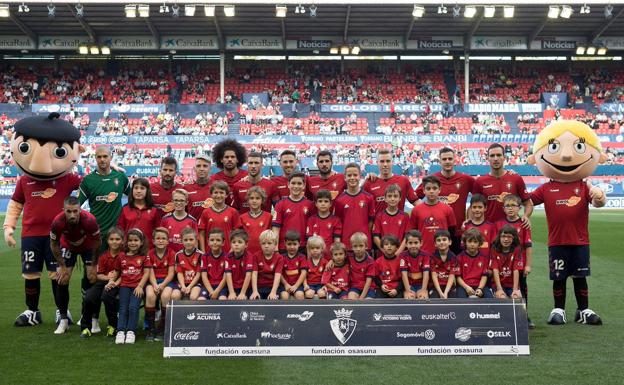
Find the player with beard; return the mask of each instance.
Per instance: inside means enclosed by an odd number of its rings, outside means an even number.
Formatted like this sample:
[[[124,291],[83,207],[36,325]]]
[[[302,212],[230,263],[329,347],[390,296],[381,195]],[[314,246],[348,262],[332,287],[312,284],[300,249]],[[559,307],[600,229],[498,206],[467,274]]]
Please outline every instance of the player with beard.
[[[235,183],[233,187],[234,201],[232,206],[242,214],[249,211],[249,206],[247,200],[247,193],[251,187],[256,186],[265,190],[266,198],[262,206],[262,210],[270,213],[272,208],[281,198],[274,183],[270,179],[262,177],[263,161],[263,155],[258,152],[251,152],[247,158],[247,163],[248,173],[247,177]]]
[[[181,187],[178,183],[175,182],[175,178],[178,168],[178,164],[175,158],[171,157],[166,157],[162,159],[159,172],[160,174],[160,181],[150,184],[154,206],[158,208],[162,213],[166,214],[171,213],[174,209],[172,198],[172,195],[175,190]]]
[[[249,174],[246,170],[241,169],[243,165],[247,162],[247,154],[246,150],[238,141],[231,139],[227,139],[218,143],[213,149],[212,155],[213,161],[221,171],[213,175],[210,180],[212,183],[218,180],[227,182],[230,192],[225,202],[227,205],[232,206],[234,202],[234,192],[233,185]]]
[[[210,178],[211,162],[210,157],[204,154],[198,154],[195,159],[194,171],[195,177],[195,181],[182,187],[188,192],[188,206],[187,213],[196,219],[201,217],[204,209],[209,207],[212,203],[212,200],[210,192]]]
[[[319,176],[309,176],[307,183],[307,189],[306,194],[309,199],[315,201],[316,193],[321,190],[326,190],[330,191],[332,201],[345,190],[346,186],[345,178],[343,174],[338,173],[333,170],[333,157],[330,151],[324,150],[317,153],[316,162],[319,172]]]
[[[466,205],[468,197],[474,186],[475,178],[467,174],[459,172],[454,169],[455,163],[455,151],[449,147],[444,147],[439,150],[439,160],[442,170],[433,174],[439,179],[441,185],[440,190],[439,200],[451,206],[456,219],[457,227],[455,233],[451,235],[452,239],[451,250],[457,255],[461,250],[461,237],[462,231],[461,226],[464,222],[466,218]],[[420,200],[425,197],[422,184],[416,188],[416,194]]]
[[[401,199],[398,206],[399,210],[404,211],[406,199],[414,204],[418,199],[414,190],[408,177],[401,175],[394,175],[392,170],[393,162],[393,157],[390,149],[380,149],[378,152],[377,164],[380,172],[379,176],[372,174],[367,178],[363,186],[363,190],[375,197],[376,205],[375,213],[381,213],[387,206],[384,199],[386,188],[393,184],[398,185],[401,190]]]
[[[93,283],[97,280],[95,268],[97,265],[96,256],[101,245],[100,230],[95,217],[87,211],[81,210],[78,198],[72,196],[65,198],[63,211],[55,217],[50,229],[50,248],[57,263],[57,282],[56,301],[58,305],[61,319],[54,334],[64,334],[69,327],[68,313],[69,297],[69,284],[73,269],[76,263],[78,254],[82,258],[89,281]]]
[[[295,151],[289,150],[285,150],[280,154],[279,159],[280,166],[282,171],[282,175],[276,176],[272,176],[271,180],[276,186],[280,199],[289,196],[290,194],[288,183],[289,176],[294,173],[297,168],[298,162]]]
[[[533,210],[533,204],[527,191],[525,183],[521,176],[504,168],[505,159],[503,146],[496,142],[488,147],[487,153],[490,170],[489,174],[478,177],[475,182],[472,193],[476,193],[484,195],[487,199],[486,214],[486,220],[494,223],[505,218],[505,214],[503,208],[503,199],[505,195],[512,194],[516,195],[520,197],[524,208],[524,212],[522,218],[523,226],[527,227],[530,226],[529,218]]]

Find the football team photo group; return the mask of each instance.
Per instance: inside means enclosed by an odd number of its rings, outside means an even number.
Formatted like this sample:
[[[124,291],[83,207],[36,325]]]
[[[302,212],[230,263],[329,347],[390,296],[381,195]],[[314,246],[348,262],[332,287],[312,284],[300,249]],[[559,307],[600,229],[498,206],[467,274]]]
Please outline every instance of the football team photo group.
[[[0,238],[0,384],[75,384],[231,383],[236,384],[435,384],[452,381],[463,384],[622,384],[624,309],[622,303],[624,191],[624,0],[419,0],[311,0],[255,1],[146,0],[136,3],[120,1],[0,0],[0,223],[4,224]]]

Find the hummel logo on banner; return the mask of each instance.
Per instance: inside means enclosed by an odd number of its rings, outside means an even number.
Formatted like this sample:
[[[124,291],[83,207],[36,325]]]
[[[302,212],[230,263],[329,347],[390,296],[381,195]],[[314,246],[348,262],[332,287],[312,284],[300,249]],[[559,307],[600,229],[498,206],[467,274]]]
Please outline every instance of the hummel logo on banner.
[[[357,325],[357,321],[349,318],[354,310],[347,310],[343,308],[339,310],[333,310],[337,318],[330,321],[330,325],[333,332],[336,337],[339,341],[343,345],[350,339],[354,332]]]

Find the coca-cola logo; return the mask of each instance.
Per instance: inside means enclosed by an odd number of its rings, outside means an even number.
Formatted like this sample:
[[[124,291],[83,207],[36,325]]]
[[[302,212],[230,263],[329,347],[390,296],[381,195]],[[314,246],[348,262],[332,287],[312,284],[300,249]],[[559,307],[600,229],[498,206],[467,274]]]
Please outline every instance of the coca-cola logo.
[[[199,336],[200,332],[196,331],[183,332],[177,331],[179,332],[176,332],[173,339],[176,341],[195,341],[199,339]]]

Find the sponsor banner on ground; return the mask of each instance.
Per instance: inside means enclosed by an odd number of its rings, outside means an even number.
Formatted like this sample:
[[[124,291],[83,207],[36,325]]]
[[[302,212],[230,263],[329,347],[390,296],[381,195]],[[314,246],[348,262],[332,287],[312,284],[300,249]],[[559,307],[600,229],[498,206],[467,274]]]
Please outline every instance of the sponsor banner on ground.
[[[83,113],[102,113],[108,110],[112,113],[126,113],[124,114],[135,113],[139,114],[148,113],[155,113],[166,112],[166,104],[72,104],[32,104],[31,108],[32,113],[52,113],[50,112],[67,113],[72,109],[76,112]]]
[[[110,47],[113,50],[151,50],[158,49],[158,41],[152,36],[107,36],[99,38],[100,44]]]
[[[476,36],[471,39],[470,46],[471,49],[480,50],[526,50],[527,46],[526,37],[522,36]]]
[[[37,48],[35,42],[28,37],[21,35],[5,35],[0,37],[0,49],[7,50],[22,50],[35,49]]]
[[[522,301],[492,299],[475,301],[471,300],[450,299],[418,302],[399,300],[383,300],[343,302],[305,301],[291,301],[287,303],[229,302],[214,304],[202,302],[174,301],[167,314],[164,356],[294,356],[390,355],[529,355],[529,349],[526,311]]]
[[[226,39],[226,49],[231,50],[279,50],[283,49],[283,39],[279,36],[228,36]]]
[[[424,112],[428,108],[434,112],[443,111],[445,104],[408,104],[398,103],[393,106],[390,104],[325,104],[321,105],[321,112],[391,112],[391,109],[394,107],[395,112]]]
[[[190,36],[161,36],[160,45],[160,49],[173,50],[216,50],[219,48],[219,44],[217,36],[207,36],[194,35]]]
[[[504,113],[508,112],[513,113],[539,113],[543,111],[543,105],[540,103],[518,103],[514,104],[508,103],[499,103],[479,104],[475,104],[471,103],[465,105],[465,112],[476,113],[482,112],[489,113]]]

